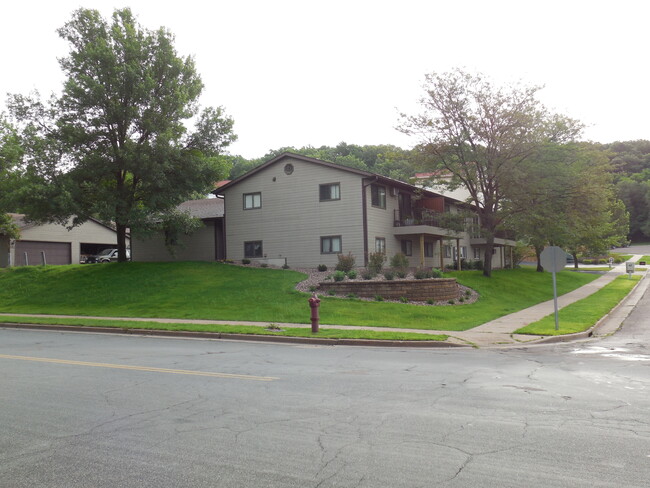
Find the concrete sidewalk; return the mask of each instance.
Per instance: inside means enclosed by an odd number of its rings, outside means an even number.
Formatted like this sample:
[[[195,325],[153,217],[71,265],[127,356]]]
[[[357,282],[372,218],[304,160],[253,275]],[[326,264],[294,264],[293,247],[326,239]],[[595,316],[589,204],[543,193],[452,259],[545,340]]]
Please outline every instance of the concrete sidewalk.
[[[629,295],[593,328],[599,332],[591,331],[584,333],[553,337],[543,336],[517,335],[514,331],[554,313],[554,301],[550,300],[511,314],[499,318],[469,330],[461,332],[452,333],[456,339],[470,343],[479,347],[499,347],[544,341],[559,341],[574,338],[578,336],[587,337],[592,333],[597,334],[612,333],[616,331],[641,297],[648,285],[648,280],[644,279],[646,271],[642,271],[644,277]],[[599,290],[619,276],[626,273],[626,264],[622,263],[611,267],[602,267],[608,272],[590,283],[564,295],[558,297],[558,308],[560,309],[589,296]],[[628,261],[636,262],[643,256],[635,255]]]
[[[450,335],[446,345],[484,347],[504,347],[552,341],[568,340],[596,335],[607,335],[616,331],[644,293],[649,283],[643,270],[644,277],[629,295],[611,312],[596,325],[593,331],[565,336],[535,336],[514,334],[514,331],[554,313],[553,299],[512,314],[507,315],[466,331],[446,331],[360,326],[324,325],[321,328],[332,329],[356,329],[378,331],[389,331],[438,335]],[[610,268],[605,266],[606,273],[590,283],[558,298],[558,308],[562,308],[594,293],[619,276],[625,273],[625,262]],[[170,323],[229,325],[244,325],[268,327],[270,323],[264,322],[147,318],[85,316],[80,318]],[[66,315],[48,315],[0,313],[5,316],[71,318]],[[282,327],[311,328],[308,324],[281,323],[273,323],[277,326]],[[642,256],[637,254],[630,259],[631,263],[638,261]],[[255,336],[255,338],[269,340],[270,336]],[[0,327],[6,326],[0,323]]]

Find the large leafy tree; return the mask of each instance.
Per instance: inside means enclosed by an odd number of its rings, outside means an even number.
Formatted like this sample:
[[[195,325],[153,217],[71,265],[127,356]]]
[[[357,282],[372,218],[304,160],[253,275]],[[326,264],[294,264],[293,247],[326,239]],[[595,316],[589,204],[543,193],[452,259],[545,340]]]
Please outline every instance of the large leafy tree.
[[[33,220],[61,220],[74,215],[74,226],[94,216],[115,223],[119,260],[126,260],[126,231],[151,228],[151,221],[163,222],[178,204],[197,192],[205,193],[226,173],[227,165],[222,155],[226,147],[235,140],[232,119],[225,115],[222,108],[207,108],[199,113],[198,101],[203,85],[192,58],[178,56],[173,45],[174,37],[165,29],[151,30],[141,27],[129,8],[114,11],[111,20],[106,20],[95,10],[79,9],[57,33],[70,44],[70,53],[59,62],[67,78],[61,95],[45,103],[36,97],[13,96],[10,101],[10,108],[15,118],[22,124],[27,152],[25,167],[41,183],[35,205],[33,197],[22,199],[28,215]],[[190,132],[185,123],[194,117],[195,129]]]
[[[582,125],[566,117],[549,112],[536,98],[539,87],[518,85],[499,87],[479,75],[471,75],[459,69],[448,73],[434,73],[426,76],[425,94],[420,101],[422,112],[416,115],[403,115],[399,130],[416,137],[421,156],[429,167],[445,177],[438,182],[451,187],[462,185],[468,190],[472,203],[477,210],[482,234],[486,239],[484,275],[491,276],[494,238],[507,219],[504,206],[515,183],[512,177],[517,166],[532,158],[540,147],[550,142],[561,143],[572,140],[579,134]]]
[[[22,158],[22,150],[19,137],[17,131],[7,120],[3,114],[0,114],[0,235],[4,235],[13,238],[19,238],[19,230],[11,217],[5,212],[17,210],[13,207],[11,196],[16,187],[17,173],[17,168]]]
[[[607,154],[595,145],[586,142],[560,145],[549,144],[540,149],[535,156],[517,167],[515,178],[517,183],[510,192],[506,205],[509,216],[509,224],[516,230],[519,237],[535,248],[538,258],[546,244],[562,246],[574,255],[576,266],[578,252],[602,253],[613,245],[617,245],[626,240],[629,218],[622,202],[616,198],[612,181],[611,166]],[[538,263],[538,272],[543,270]]]
[[[644,241],[650,239],[650,140],[638,140],[636,141],[616,142],[602,146],[609,153],[614,171],[618,197],[625,203],[626,208],[630,215],[630,239],[637,241]]]
[[[299,148],[287,147],[271,150],[262,158],[247,160],[239,156],[230,158],[233,164],[230,177],[234,179],[257,166],[287,151],[331,162],[345,166],[363,170],[404,181],[408,181],[414,177],[415,169],[412,162],[411,151],[391,145],[367,145],[363,146],[341,142],[336,147],[326,146],[315,147],[307,146]]]

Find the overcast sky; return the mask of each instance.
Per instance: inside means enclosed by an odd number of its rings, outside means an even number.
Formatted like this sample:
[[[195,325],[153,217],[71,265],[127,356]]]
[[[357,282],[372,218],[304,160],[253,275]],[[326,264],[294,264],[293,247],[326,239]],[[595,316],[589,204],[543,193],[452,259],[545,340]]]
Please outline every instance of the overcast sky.
[[[201,103],[204,107],[222,105],[233,118],[239,139],[229,152],[249,158],[262,157],[268,150],[288,146],[352,144],[393,144],[406,148],[416,143],[394,130],[400,112],[416,113],[425,73],[460,67],[487,75],[500,82],[520,80],[545,86],[539,97],[550,108],[587,123],[586,139],[607,143],[619,140],[650,139],[649,50],[650,1],[644,0],[516,0],[393,0],[326,0],[239,0],[167,1],[133,0],[129,2],[68,0],[5,2],[0,11],[0,44],[2,51],[2,72],[0,76],[1,111],[4,107],[4,93],[26,93],[37,88],[43,96],[60,91],[63,78],[56,58],[67,54],[67,44],[55,33],[78,7],[96,8],[107,18],[115,8],[130,6],[142,25],[151,29],[166,26],[176,37],[176,48],[180,55],[193,55],[205,85]]]

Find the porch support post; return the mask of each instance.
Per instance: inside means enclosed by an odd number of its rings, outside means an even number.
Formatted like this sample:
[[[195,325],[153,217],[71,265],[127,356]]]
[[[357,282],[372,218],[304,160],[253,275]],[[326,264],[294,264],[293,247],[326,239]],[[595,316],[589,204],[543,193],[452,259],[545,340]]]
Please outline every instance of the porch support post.
[[[444,270],[444,249],[443,240],[444,239],[440,238],[440,262],[440,270]]]
[[[456,241],[457,267],[458,271],[461,271],[462,270],[460,253],[460,239],[457,238]]]
[[[420,267],[424,267],[425,263],[424,246],[424,234],[420,234]]]

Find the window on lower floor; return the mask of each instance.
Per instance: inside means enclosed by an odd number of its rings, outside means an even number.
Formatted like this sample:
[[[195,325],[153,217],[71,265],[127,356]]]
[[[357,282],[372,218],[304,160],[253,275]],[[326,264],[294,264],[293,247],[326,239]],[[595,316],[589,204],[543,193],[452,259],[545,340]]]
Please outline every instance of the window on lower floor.
[[[402,240],[401,243],[401,247],[402,253],[406,255],[407,256],[411,256],[412,254],[412,241],[410,240]]]
[[[263,257],[263,250],[262,241],[248,241],[244,243],[244,258],[256,258]]]
[[[425,257],[433,257],[434,253],[434,243],[432,242],[425,242],[424,245],[424,253]]]
[[[467,247],[465,246],[461,246],[460,249],[460,258],[467,258]]]
[[[444,257],[447,258],[451,258],[452,256],[452,246],[450,245],[445,245],[444,248]]]
[[[384,238],[379,237],[375,238],[375,252],[386,253],[386,239]]]
[[[326,254],[341,253],[342,247],[341,236],[325,236],[321,238],[321,254]]]
[[[473,248],[473,255],[474,259],[480,259],[480,248],[475,248],[477,247]]]

